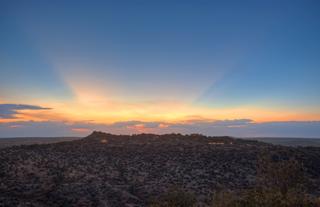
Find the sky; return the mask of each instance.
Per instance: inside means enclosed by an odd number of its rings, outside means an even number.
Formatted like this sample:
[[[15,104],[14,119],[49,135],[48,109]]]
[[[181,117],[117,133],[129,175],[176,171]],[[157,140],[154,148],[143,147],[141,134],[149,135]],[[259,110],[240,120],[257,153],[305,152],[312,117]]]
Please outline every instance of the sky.
[[[66,1],[32,0],[28,1],[2,0],[0,4],[0,137],[31,136],[85,136],[93,130],[98,130],[121,134],[144,133],[200,133],[209,135],[306,137],[320,137],[320,2],[316,0],[247,0],[241,1],[177,0],[149,1],[145,0],[95,1],[70,0]]]

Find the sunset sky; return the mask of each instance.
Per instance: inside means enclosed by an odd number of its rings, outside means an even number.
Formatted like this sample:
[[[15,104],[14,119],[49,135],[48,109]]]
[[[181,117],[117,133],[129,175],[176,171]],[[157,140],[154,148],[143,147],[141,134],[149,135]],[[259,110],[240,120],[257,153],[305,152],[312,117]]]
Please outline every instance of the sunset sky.
[[[131,0],[109,1],[45,1],[1,0],[0,5],[0,137],[27,136],[81,136],[89,134],[93,130],[101,130],[119,134],[144,133],[201,133],[209,135],[253,136],[320,137],[320,1],[316,0],[209,1],[164,1]]]

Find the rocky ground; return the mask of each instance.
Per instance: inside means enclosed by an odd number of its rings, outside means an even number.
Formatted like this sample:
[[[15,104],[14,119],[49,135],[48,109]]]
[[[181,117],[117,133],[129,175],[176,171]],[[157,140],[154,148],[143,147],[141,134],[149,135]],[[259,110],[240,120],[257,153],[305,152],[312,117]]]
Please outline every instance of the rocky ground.
[[[312,147],[302,147],[296,148],[271,145],[255,141],[244,140],[227,137],[207,137],[200,135],[186,135],[174,134],[162,135],[144,134],[128,136],[119,136],[99,132],[95,132],[87,137],[80,140],[50,144],[8,147],[0,150],[0,206],[118,206],[148,206],[150,201],[156,199],[173,188],[180,188],[195,195],[199,206],[205,206],[210,200],[214,191],[221,188],[234,189],[240,189],[252,186],[255,182],[256,166],[257,157],[262,153],[274,153],[282,157],[293,157],[302,162],[305,167],[307,176],[312,182],[313,194],[319,194],[320,187],[320,148]]]

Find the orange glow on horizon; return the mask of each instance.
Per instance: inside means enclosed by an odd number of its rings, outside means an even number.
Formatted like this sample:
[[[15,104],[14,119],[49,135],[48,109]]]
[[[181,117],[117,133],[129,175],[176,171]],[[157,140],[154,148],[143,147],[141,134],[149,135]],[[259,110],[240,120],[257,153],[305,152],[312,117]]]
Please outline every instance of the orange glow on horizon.
[[[156,104],[152,102],[119,102],[121,101],[105,102],[102,101],[94,104],[92,103],[87,104],[85,103],[70,102],[53,104],[54,103],[47,104],[43,102],[43,106],[53,108],[49,110],[17,110],[17,114],[14,118],[6,119],[0,119],[0,123],[23,121],[52,121],[75,122],[79,122],[88,121],[93,123],[106,124],[111,124],[116,122],[137,120],[138,121],[150,122],[177,123],[185,123],[189,121],[206,121],[240,119],[251,119],[255,122],[290,121],[305,121],[320,120],[320,114],[300,112],[282,111],[275,109],[268,109],[255,107],[222,109],[196,107],[185,103],[160,101]],[[162,124],[161,128],[165,128],[166,126]]]
[[[76,132],[83,133],[89,133],[90,131],[90,129],[84,128],[72,128],[71,130]]]
[[[263,122],[284,121],[305,121],[320,120],[320,113],[317,113],[300,110],[283,110],[273,107],[268,108],[255,106],[245,106],[229,108],[213,108],[194,105],[190,102],[179,100],[142,100],[138,101],[115,96],[110,89],[107,90],[100,88],[98,83],[90,84],[93,80],[81,82],[79,77],[76,79],[65,75],[65,81],[72,91],[74,97],[69,100],[28,100],[24,102],[31,105],[37,105],[50,108],[49,110],[16,110],[17,113],[14,118],[6,119],[0,119],[0,123],[23,121],[58,121],[74,123],[75,122],[88,122],[98,124],[111,124],[117,122],[134,121],[172,123],[186,123],[196,121],[210,121],[221,120],[244,119],[250,119],[257,123]],[[137,130],[145,130],[143,126],[136,126]],[[166,128],[166,124],[162,124],[159,128]],[[6,103],[2,100],[1,102]]]
[[[281,109],[274,107],[243,106],[228,108],[214,108],[192,105],[193,100],[186,101],[178,97],[176,99],[168,100],[131,100],[127,97],[121,97],[121,93],[118,86],[113,83],[108,83],[106,89],[106,83],[101,83],[100,76],[84,73],[78,74],[76,79],[72,74],[62,74],[66,84],[72,89],[74,95],[74,99],[68,103],[65,103],[59,106],[50,105],[50,107],[59,109],[55,115],[55,119],[58,116],[64,116],[64,119],[73,121],[78,120],[91,120],[96,123],[108,124],[116,122],[136,120],[140,121],[151,122],[155,121],[159,122],[178,123],[185,122],[191,119],[208,120],[244,119],[250,119],[256,122],[289,121],[299,121],[320,120],[320,112],[316,113],[300,109],[296,110],[292,109]]]

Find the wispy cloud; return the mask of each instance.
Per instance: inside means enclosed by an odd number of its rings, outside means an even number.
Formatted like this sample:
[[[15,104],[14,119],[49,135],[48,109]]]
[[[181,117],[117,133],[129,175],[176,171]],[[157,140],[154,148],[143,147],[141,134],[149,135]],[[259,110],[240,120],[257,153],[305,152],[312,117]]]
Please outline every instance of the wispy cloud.
[[[48,110],[52,108],[43,107],[35,105],[17,104],[0,104],[0,118],[5,119],[12,119],[17,117],[15,116],[19,114],[21,110]]]

